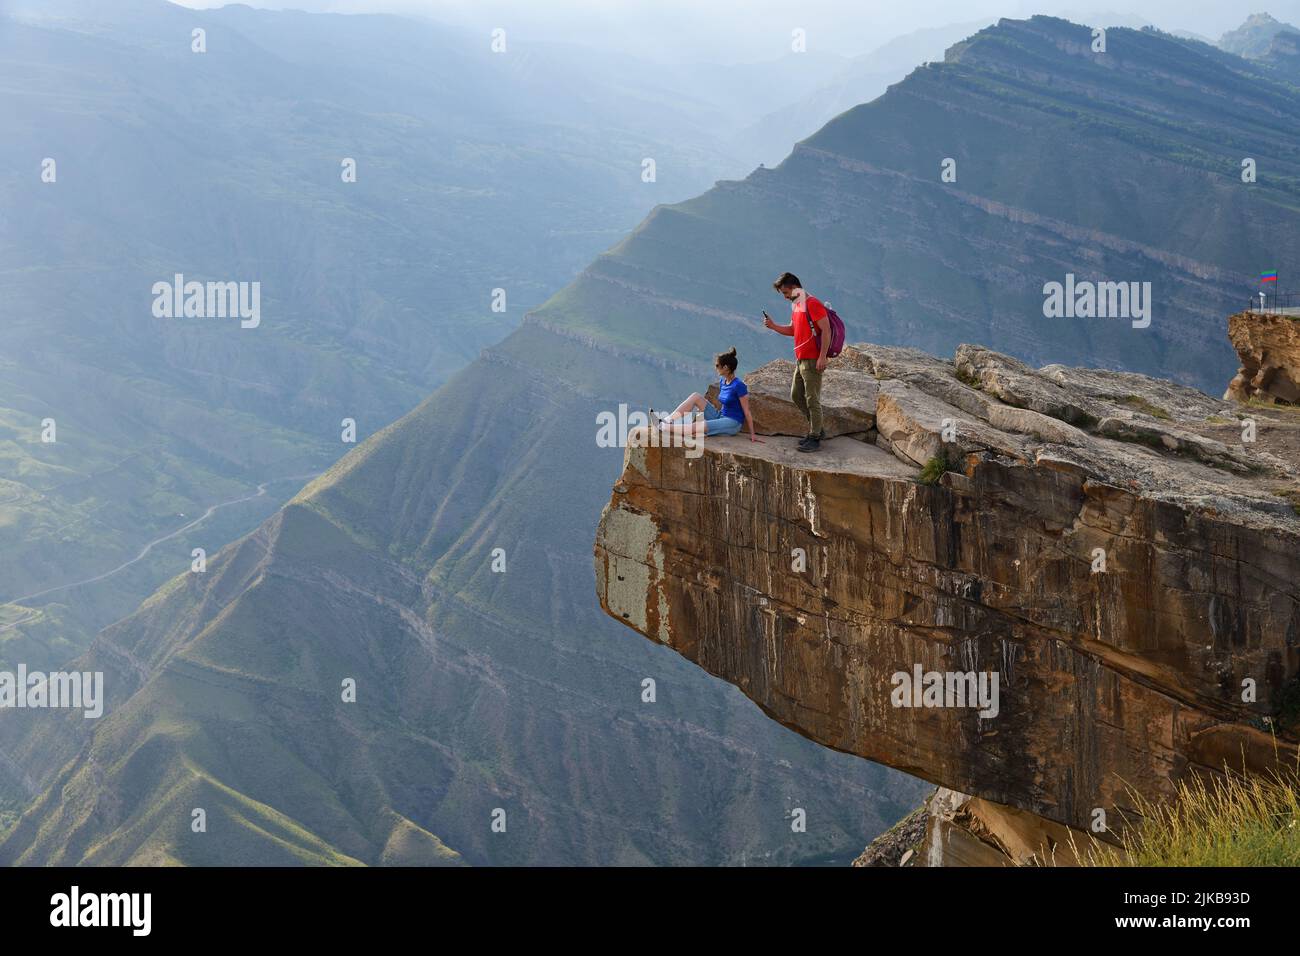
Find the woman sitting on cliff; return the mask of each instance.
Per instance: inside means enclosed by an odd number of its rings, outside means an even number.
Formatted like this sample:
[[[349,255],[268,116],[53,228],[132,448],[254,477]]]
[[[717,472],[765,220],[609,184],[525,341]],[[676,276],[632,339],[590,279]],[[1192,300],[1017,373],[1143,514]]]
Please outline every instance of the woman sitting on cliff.
[[[720,376],[719,382],[718,407],[714,407],[703,395],[695,392],[667,417],[659,419],[659,427],[666,432],[677,435],[687,435],[697,438],[706,436],[735,435],[741,431],[742,422],[748,427],[751,441],[763,442],[755,436],[753,421],[750,414],[747,385],[735,373],[738,363],[736,351],[733,346],[729,351],[715,355],[715,368]],[[696,411],[703,411],[703,420],[694,420]]]

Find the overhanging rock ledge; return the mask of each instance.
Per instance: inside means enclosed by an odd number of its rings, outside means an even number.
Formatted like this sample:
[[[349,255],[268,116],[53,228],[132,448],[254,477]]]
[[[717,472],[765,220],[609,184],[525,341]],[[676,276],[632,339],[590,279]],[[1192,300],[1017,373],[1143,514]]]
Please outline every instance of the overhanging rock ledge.
[[[1219,771],[1227,761],[1260,769],[1279,753],[1292,760],[1294,735],[1273,720],[1296,679],[1300,599],[1300,485],[1282,422],[1260,413],[1257,442],[1242,443],[1241,410],[1182,385],[1128,373],[1049,366],[1038,370],[977,346],[961,346],[952,362],[907,349],[862,345],[848,348],[826,375],[842,434],[805,456],[790,437],[708,439],[697,458],[632,435],[623,472],[596,531],[595,560],[598,597],[609,615],[739,687],[771,717],[826,746],[897,768],[941,785],[949,819],[982,819],[973,837],[1018,862],[1059,843],[1070,827],[1086,832],[1101,811],[1114,826],[1137,793],[1164,796],[1190,770]],[[921,672],[998,674],[997,716],[960,706],[894,706],[895,675],[909,675]],[[758,426],[789,431],[779,367],[750,374]]]

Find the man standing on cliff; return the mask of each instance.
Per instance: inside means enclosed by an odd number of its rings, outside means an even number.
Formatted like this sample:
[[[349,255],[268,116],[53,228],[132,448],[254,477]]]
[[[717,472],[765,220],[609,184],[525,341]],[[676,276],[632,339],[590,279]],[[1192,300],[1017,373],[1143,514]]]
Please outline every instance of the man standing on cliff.
[[[793,304],[791,325],[779,325],[764,311],[765,327],[784,335],[793,336],[796,365],[791,386],[791,400],[809,420],[809,433],[797,446],[800,452],[813,452],[818,450],[824,434],[820,396],[823,373],[827,365],[831,334],[826,308],[821,301],[807,294],[798,278],[786,271],[773,283],[773,287]]]

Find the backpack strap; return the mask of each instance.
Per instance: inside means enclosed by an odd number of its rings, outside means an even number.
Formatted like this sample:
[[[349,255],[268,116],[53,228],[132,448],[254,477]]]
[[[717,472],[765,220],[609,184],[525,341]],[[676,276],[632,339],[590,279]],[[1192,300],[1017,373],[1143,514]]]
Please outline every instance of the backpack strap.
[[[807,305],[807,299],[805,301],[805,318],[809,325],[811,333],[814,339],[820,339],[820,334],[817,329],[815,324],[811,318],[810,311]],[[827,308],[823,302],[823,309]],[[810,296],[806,298],[812,298]]]

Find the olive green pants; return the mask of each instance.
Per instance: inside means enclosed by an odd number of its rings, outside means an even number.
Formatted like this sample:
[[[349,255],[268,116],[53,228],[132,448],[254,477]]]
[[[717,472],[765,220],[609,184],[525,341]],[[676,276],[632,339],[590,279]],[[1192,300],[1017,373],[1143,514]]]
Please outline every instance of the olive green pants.
[[[810,421],[809,434],[821,437],[823,433],[823,424],[820,397],[823,373],[817,369],[817,359],[803,359],[797,360],[791,387],[791,400]]]

